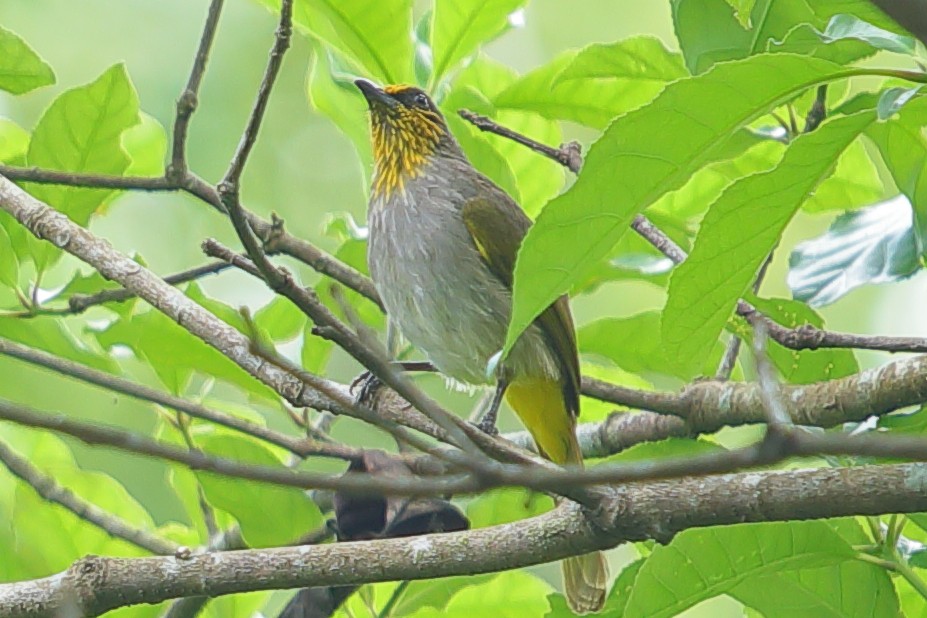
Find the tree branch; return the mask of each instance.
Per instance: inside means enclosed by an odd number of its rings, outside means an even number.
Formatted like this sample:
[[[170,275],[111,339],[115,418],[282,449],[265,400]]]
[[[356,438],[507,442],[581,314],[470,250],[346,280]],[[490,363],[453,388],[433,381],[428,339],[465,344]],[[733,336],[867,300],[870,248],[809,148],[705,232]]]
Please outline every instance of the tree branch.
[[[605,502],[597,527],[590,525],[576,506],[568,503],[548,514],[514,523],[463,532],[305,547],[225,552],[181,560],[173,557],[129,559],[89,557],[76,562],[66,572],[44,579],[0,585],[0,613],[31,617],[56,616],[64,608],[72,608],[90,617],[118,607],[140,603],[154,603],[183,596],[215,596],[246,591],[334,585],[346,585],[482,573],[520,568],[611,547],[623,542],[655,539],[666,543],[674,534],[689,528],[737,523],[837,517],[850,515],[917,512],[927,509],[927,470],[924,465],[906,464],[724,475],[698,479],[631,484],[616,489]]]
[[[28,461],[17,454],[4,442],[0,440],[0,462],[14,475],[30,486],[45,500],[63,507],[75,515],[99,528],[112,537],[119,538],[154,554],[173,555],[179,546],[173,542],[140,528],[134,526],[117,516],[107,512],[73,493],[59,484],[51,477],[46,475],[31,465]]]

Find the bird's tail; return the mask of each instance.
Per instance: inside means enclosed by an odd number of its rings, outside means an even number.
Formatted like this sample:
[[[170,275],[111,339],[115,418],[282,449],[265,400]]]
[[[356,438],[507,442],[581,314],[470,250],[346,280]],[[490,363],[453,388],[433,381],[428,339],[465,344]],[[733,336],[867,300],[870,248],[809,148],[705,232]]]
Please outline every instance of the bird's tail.
[[[557,382],[542,380],[520,380],[511,382],[506,392],[506,400],[530,432],[542,455],[558,464],[583,464],[582,453],[575,434],[575,420],[566,408],[560,386]],[[595,552],[566,559],[562,563],[565,596],[571,609],[577,613],[584,614],[597,612],[603,608],[607,589],[608,569],[603,552]]]

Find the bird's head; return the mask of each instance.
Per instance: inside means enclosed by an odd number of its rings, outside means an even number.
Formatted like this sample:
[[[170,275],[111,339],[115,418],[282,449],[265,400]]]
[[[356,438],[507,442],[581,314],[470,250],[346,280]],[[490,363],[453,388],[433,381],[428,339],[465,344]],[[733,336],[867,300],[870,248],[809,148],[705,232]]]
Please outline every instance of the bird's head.
[[[441,114],[429,96],[422,90],[413,86],[397,85],[380,88],[365,80],[357,80],[355,84],[367,100],[370,112],[370,124],[374,158],[376,167],[373,188],[375,193],[401,190],[405,181],[418,175],[429,159],[445,145],[453,146],[454,141]]]

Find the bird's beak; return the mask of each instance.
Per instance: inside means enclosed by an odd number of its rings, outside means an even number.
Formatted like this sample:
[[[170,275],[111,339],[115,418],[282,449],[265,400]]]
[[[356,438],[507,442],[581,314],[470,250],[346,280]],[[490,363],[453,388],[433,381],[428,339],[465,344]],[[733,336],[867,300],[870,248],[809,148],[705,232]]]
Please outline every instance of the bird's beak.
[[[390,108],[398,104],[398,101],[384,91],[365,79],[359,79],[354,82],[357,87],[363,94],[371,108],[383,106]]]

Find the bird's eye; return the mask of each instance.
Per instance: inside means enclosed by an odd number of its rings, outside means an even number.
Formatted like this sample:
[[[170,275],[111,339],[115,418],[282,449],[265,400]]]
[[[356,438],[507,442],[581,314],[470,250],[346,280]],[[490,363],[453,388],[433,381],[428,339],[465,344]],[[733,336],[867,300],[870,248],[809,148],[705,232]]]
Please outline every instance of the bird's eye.
[[[427,96],[423,93],[420,93],[415,96],[414,101],[415,105],[425,108],[429,108],[429,101]]]

